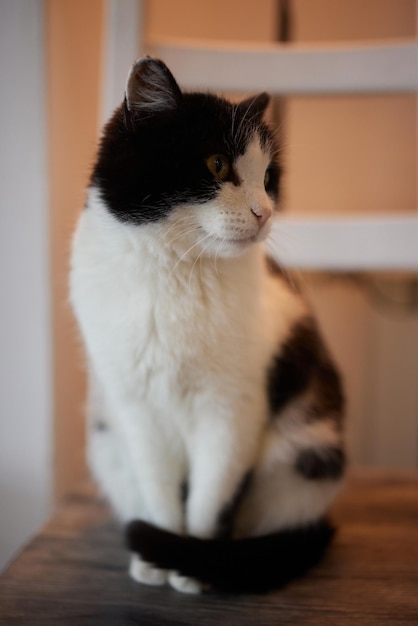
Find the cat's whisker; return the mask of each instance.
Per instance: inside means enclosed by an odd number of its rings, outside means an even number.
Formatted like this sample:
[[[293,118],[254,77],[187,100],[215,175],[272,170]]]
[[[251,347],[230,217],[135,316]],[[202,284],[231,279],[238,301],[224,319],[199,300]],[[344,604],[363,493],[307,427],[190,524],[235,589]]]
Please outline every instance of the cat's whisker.
[[[231,136],[234,137],[234,129],[236,116],[238,108],[238,104],[232,104],[231,119],[232,117],[231,132]]]
[[[213,236],[211,234],[207,234],[206,236],[197,241],[184,252],[179,258],[175,264],[170,273],[174,273],[180,262],[184,260],[189,253],[197,246],[199,245],[208,238]]]
[[[204,246],[196,258],[193,264],[189,274],[189,282],[188,280],[189,286],[189,291],[191,288],[191,282],[192,274],[196,265],[197,261],[199,261],[200,274],[201,272],[201,262],[204,253],[211,244],[212,242],[213,237],[214,236],[210,235],[210,239],[208,243]]]
[[[220,251],[226,239],[226,235],[224,235],[222,239],[219,242],[217,249],[215,253],[215,271],[217,276],[219,276],[218,268],[217,263]]]
[[[180,239],[198,231],[199,229],[195,226],[194,226],[184,230],[183,230],[177,233],[175,237],[166,242],[167,247],[171,246],[172,244]]]
[[[272,130],[273,133],[275,137],[278,137],[284,128],[286,128],[288,125],[289,114],[285,115],[286,116],[281,117],[280,123],[275,126]]]
[[[236,133],[236,137],[239,137],[244,124],[247,120],[247,115],[256,101],[257,100],[257,96],[255,96],[250,102],[241,120],[237,130]],[[252,119],[250,118],[249,122]]]
[[[173,242],[184,235],[186,235],[199,230],[199,226],[191,221],[190,216],[183,216],[181,217],[176,217],[175,220],[168,224],[164,234],[164,240],[172,233],[176,235],[174,238],[166,242],[166,245],[169,246]],[[186,224],[187,228],[184,227]],[[179,228],[182,227],[182,229]]]
[[[194,261],[191,268],[189,272],[188,283],[189,292],[191,289],[191,285],[192,275],[197,262],[201,257],[206,247],[202,248]],[[210,241],[209,244],[207,245],[210,245]]]
[[[296,292],[300,292],[300,286],[306,284],[306,277],[300,268],[292,268],[291,270],[275,256],[274,259],[275,262],[283,273],[291,286]],[[280,245],[283,250],[287,249],[289,245],[293,248],[297,245],[301,245],[296,236],[289,233],[285,229],[281,230],[281,226],[280,222],[275,222],[278,224],[277,231],[280,235]]]
[[[168,223],[167,230],[171,230],[174,228],[178,227],[179,224],[190,223],[190,218],[185,216],[181,217],[178,217],[172,221]]]
[[[203,254],[201,254],[199,260],[199,269],[200,277],[202,274],[202,264]],[[212,267],[213,267],[212,262],[212,258],[210,255],[209,260]],[[212,241],[207,245],[209,246],[212,242]],[[205,249],[206,251],[206,246]]]
[[[217,277],[219,276],[218,269],[217,271],[216,258],[216,252],[215,254],[215,258],[211,258],[210,261],[211,262],[211,266]]]
[[[175,229],[180,225],[185,223],[191,225],[189,226],[195,225],[190,223],[191,221],[189,216],[185,216],[181,217],[176,217],[176,219],[171,222],[168,223],[167,232],[171,230]]]

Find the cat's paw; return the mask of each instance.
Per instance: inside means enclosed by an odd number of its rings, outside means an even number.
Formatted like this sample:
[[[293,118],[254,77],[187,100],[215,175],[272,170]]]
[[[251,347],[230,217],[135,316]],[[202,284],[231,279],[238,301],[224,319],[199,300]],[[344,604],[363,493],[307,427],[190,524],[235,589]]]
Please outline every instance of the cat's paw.
[[[129,569],[130,576],[136,581],[144,584],[158,586],[164,585],[167,581],[169,572],[166,570],[160,569],[144,561],[136,554],[132,554]]]
[[[204,587],[202,583],[197,580],[196,579],[184,576],[179,573],[175,571],[171,571],[168,576],[168,581],[171,587],[180,592],[190,594],[198,594],[202,592]]]

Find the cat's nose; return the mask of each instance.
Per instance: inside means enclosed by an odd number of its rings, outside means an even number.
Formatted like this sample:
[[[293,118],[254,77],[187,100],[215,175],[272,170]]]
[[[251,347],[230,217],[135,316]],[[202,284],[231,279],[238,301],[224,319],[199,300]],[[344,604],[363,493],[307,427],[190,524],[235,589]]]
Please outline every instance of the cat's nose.
[[[272,211],[270,207],[266,206],[258,206],[255,208],[251,208],[251,212],[254,214],[257,219],[259,229],[261,229],[266,223],[270,218],[272,215]]]

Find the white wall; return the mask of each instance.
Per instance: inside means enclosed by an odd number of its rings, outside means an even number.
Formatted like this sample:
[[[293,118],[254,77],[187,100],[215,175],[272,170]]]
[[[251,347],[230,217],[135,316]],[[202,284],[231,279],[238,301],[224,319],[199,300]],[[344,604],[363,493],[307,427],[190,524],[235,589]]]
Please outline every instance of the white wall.
[[[43,0],[1,0],[0,5],[0,215],[0,570],[22,544],[44,521],[50,512],[51,500],[51,408],[52,404],[50,302],[48,259],[48,231],[45,114],[44,35]]]

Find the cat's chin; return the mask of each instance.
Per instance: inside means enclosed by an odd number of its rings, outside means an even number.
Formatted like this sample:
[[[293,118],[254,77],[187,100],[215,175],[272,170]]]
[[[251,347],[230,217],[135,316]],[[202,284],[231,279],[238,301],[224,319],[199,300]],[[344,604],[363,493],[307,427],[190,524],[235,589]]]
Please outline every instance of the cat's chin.
[[[261,231],[254,235],[248,237],[238,238],[214,238],[213,243],[210,248],[205,251],[211,257],[214,253],[217,257],[230,258],[240,256],[245,253],[256,244],[264,241],[268,234],[268,228],[264,232]]]
[[[231,258],[239,256],[243,254],[251,248],[258,240],[256,236],[249,237],[238,239],[218,238],[214,238],[210,247],[206,248],[205,253],[204,251],[205,256],[214,256],[218,258]]]

